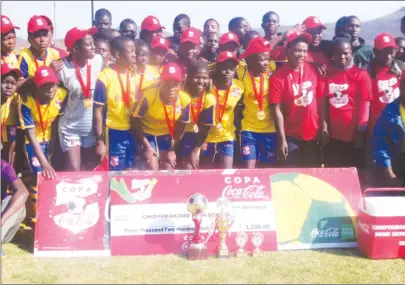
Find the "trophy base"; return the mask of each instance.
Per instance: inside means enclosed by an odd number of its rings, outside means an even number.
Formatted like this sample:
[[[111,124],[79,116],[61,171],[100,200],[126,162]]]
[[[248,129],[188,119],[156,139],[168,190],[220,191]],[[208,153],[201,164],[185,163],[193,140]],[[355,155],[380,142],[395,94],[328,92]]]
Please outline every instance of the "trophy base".
[[[219,249],[218,252],[217,257],[220,258],[230,258],[229,251],[228,249]]]
[[[237,251],[236,253],[236,257],[247,257],[248,255],[244,250],[243,252]]]
[[[206,247],[205,244],[191,244],[187,251],[187,256],[188,260],[204,260],[208,258],[208,252]]]
[[[263,255],[263,252],[260,250],[256,250],[252,251],[252,256],[255,257],[259,257]]]

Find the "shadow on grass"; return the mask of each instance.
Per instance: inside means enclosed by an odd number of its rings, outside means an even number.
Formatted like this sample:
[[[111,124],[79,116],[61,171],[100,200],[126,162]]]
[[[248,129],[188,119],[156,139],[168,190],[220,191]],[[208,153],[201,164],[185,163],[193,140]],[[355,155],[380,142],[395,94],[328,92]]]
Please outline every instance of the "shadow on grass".
[[[33,254],[34,244],[34,229],[26,229],[20,228],[19,230],[11,242],[13,244],[17,246],[22,250],[23,250],[31,254]]]
[[[358,248],[342,248],[338,249],[312,249],[311,251],[330,254],[338,256],[347,256],[359,258],[364,259],[368,259],[367,257],[362,254]]]

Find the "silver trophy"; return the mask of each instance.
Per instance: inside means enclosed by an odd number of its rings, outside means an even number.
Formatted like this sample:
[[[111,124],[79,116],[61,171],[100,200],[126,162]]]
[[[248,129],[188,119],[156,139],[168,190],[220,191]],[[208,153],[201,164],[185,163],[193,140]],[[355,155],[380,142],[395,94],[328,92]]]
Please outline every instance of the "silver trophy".
[[[254,247],[254,249],[252,253],[252,256],[260,256],[262,255],[262,251],[260,248],[260,247],[263,243],[264,239],[264,234],[260,232],[254,232],[251,237],[251,241]]]
[[[245,246],[248,241],[248,234],[245,232],[238,232],[235,238],[236,244],[237,244],[239,248],[237,252],[236,251],[236,256],[239,257],[244,257],[248,255],[244,249]]]

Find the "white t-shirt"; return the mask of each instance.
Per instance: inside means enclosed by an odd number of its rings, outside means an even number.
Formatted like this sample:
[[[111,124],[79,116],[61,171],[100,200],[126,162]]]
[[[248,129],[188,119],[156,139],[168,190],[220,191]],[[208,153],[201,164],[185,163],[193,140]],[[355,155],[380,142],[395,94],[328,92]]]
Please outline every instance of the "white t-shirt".
[[[101,55],[97,54],[89,61],[91,65],[91,108],[85,108],[84,105],[85,97],[75,71],[75,68],[72,61],[66,61],[63,69],[59,71],[58,75],[60,80],[64,87],[68,90],[66,102],[66,106],[64,108],[64,112],[59,121],[59,131],[63,133],[75,134],[83,136],[91,135],[93,131],[92,129],[93,115],[93,100],[96,81],[99,73],[104,66],[104,62]],[[84,85],[86,86],[87,82],[87,64],[86,66],[79,68],[81,73]]]

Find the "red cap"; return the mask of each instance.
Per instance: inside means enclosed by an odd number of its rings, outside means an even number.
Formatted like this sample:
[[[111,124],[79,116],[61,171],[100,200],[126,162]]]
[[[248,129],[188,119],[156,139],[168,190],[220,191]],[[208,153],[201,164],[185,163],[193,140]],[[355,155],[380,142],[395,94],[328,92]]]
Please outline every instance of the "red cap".
[[[178,64],[174,63],[175,62],[170,62],[164,66],[161,75],[161,80],[163,81],[174,80],[180,82],[184,81],[183,80],[183,77],[181,69]]]
[[[298,38],[302,37],[306,39],[308,43],[311,43],[312,41],[312,37],[309,33],[305,32],[301,33],[297,32],[293,32],[295,33],[290,34],[287,39],[286,42],[287,45],[291,42],[297,39]]]
[[[45,15],[41,15],[39,16],[45,19],[50,29],[53,30],[53,23],[51,19]]]
[[[327,28],[318,18],[314,16],[310,16],[304,20],[303,25],[305,25],[307,29],[317,28],[320,27],[324,30],[328,29]]]
[[[159,28],[165,29],[165,27],[161,25],[159,19],[153,16],[149,15],[142,21],[141,26],[141,30],[155,31],[156,30],[161,29]]]
[[[388,47],[397,48],[398,48],[398,46],[395,41],[395,38],[391,35],[387,33],[381,33],[375,37],[374,42],[374,48],[378,50],[381,50]]]
[[[56,75],[54,70],[50,67],[46,66],[40,66],[36,71],[34,77],[34,81],[38,88],[39,87],[48,83],[57,83],[60,81],[59,80]]]
[[[17,73],[18,78],[19,77],[23,77],[23,74],[20,69],[13,67],[11,64],[3,63],[1,65],[1,76],[8,74],[8,73],[13,72]]]
[[[270,42],[265,39],[261,37],[257,37],[253,39],[252,39],[247,48],[245,52],[240,57],[240,58],[244,58],[252,54],[262,53],[271,51]]]
[[[18,27],[13,25],[9,17],[2,15],[1,18],[1,34],[6,34],[12,30],[15,29],[21,29]]]
[[[96,27],[93,27],[89,29],[80,29],[76,27],[71,29],[66,33],[64,41],[67,50],[71,50],[74,46],[76,42],[77,41],[83,38],[88,34],[93,35],[98,31]]]
[[[237,35],[231,32],[229,32],[224,34],[220,37],[219,44],[219,45],[223,45],[229,42],[233,42],[240,46],[240,44]]]
[[[40,16],[34,15],[36,16],[31,17],[28,23],[28,29],[27,27],[28,33],[33,33],[37,32],[41,30],[49,30],[50,28],[47,22],[47,20]]]
[[[168,51],[170,47],[170,43],[169,40],[162,36],[154,36],[151,42],[151,48],[162,48]]]
[[[190,27],[183,31],[181,38],[180,43],[190,42],[196,45],[200,44],[200,31],[197,29],[193,27]]]
[[[238,63],[239,63],[239,59],[236,57],[236,53],[233,53],[229,51],[221,51],[216,61],[218,63],[220,63],[230,59],[234,60]]]

